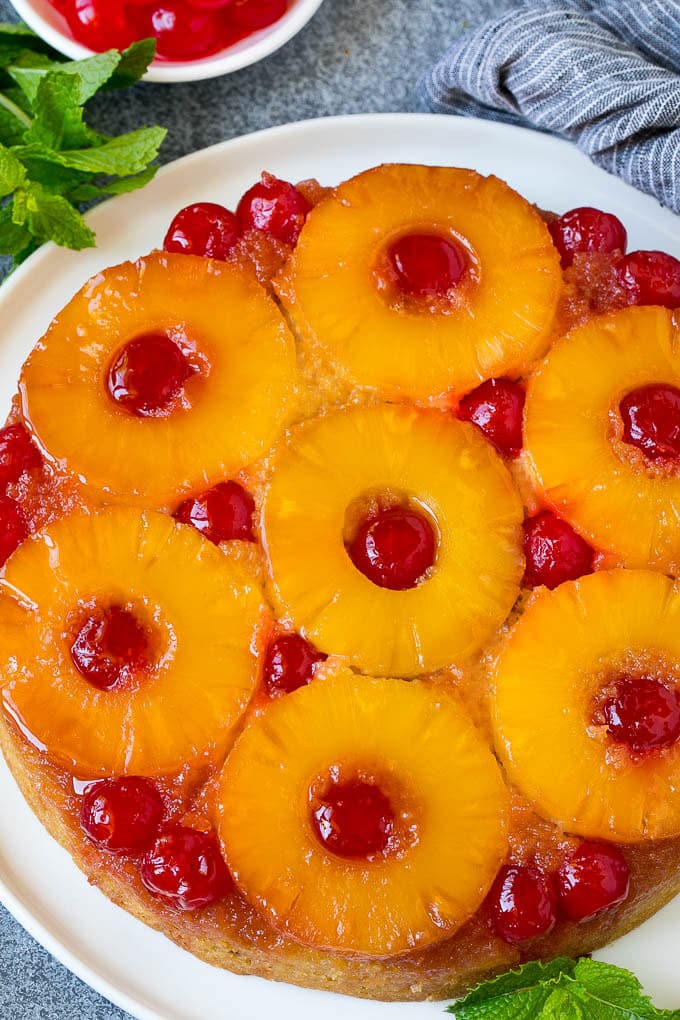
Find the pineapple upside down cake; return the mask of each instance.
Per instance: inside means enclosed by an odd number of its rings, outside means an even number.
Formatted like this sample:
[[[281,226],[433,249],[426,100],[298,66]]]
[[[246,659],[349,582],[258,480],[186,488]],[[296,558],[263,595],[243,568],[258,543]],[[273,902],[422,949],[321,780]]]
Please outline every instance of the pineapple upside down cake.
[[[159,251],[99,273],[69,302],[34,348],[21,373],[17,397],[0,438],[0,640],[1,742],[9,766],[38,817],[104,894],[199,957],[231,970],[383,1000],[447,997],[526,959],[586,953],[642,922],[680,889],[680,394],[680,261],[658,251],[627,252],[626,230],[615,216],[586,206],[559,215],[539,211],[499,179],[462,169],[388,164],[329,189],[309,180],[296,186],[265,173],[232,211],[205,201],[179,211]]]

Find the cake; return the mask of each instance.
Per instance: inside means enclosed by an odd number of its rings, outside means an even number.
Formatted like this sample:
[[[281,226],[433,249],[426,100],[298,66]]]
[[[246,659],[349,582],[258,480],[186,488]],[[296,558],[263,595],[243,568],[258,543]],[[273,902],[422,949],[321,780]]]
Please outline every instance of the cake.
[[[0,443],[0,740],[7,763],[31,808],[91,881],[121,907],[213,966],[311,987],[389,1001],[451,997],[522,961],[588,953],[647,919],[680,889],[680,485],[680,262],[661,252],[626,252],[626,231],[616,216],[587,206],[559,215],[538,210],[500,179],[450,167],[384,165],[330,188],[263,175],[233,211],[202,201],[178,212],[160,249],[96,275],[59,313],[27,359]]]

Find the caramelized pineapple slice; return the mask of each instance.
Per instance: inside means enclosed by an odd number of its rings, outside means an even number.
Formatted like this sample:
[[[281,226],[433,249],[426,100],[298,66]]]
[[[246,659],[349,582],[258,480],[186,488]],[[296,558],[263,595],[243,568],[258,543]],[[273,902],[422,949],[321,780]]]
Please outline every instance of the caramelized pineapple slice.
[[[122,774],[151,775],[172,771],[200,757],[219,761],[232,737],[234,727],[248,704],[257,679],[257,644],[264,609],[257,585],[245,570],[231,562],[192,528],[180,525],[165,515],[120,508],[62,519],[23,545],[10,560],[0,585],[0,670],[3,710],[32,741],[53,759],[84,778]]]
[[[345,656],[353,666],[370,674],[407,677],[435,670],[476,652],[506,618],[516,600],[523,569],[521,546],[522,506],[507,469],[493,448],[474,427],[442,412],[399,406],[380,405],[342,410],[300,426],[274,459],[273,475],[264,501],[264,544],[268,555],[272,592],[278,610],[321,651]],[[350,555],[353,539],[365,520],[385,508],[405,506],[433,529],[434,563],[410,586],[398,591],[382,585],[362,571]]]
[[[613,562],[635,568],[649,567],[673,573],[680,572],[680,457],[649,458],[641,448],[625,440],[621,404],[627,398],[659,384],[680,388],[680,328],[672,311],[652,306],[630,308],[590,321],[556,343],[529,385],[525,413],[525,443],[533,476],[544,500],[598,550],[609,554]],[[676,413],[675,429],[680,450],[680,415]]]
[[[539,811],[571,832],[585,837],[626,843],[680,836],[680,745],[667,706],[680,702],[680,591],[671,579],[651,571],[612,570],[596,573],[556,588],[537,592],[502,650],[496,669],[493,708],[496,747],[510,779],[536,806]],[[621,704],[621,684],[628,690],[637,683],[649,687],[649,682],[668,693],[657,707],[648,697]]]
[[[147,506],[167,507],[185,492],[203,488],[233,474],[266,451],[277,436],[291,407],[296,374],[294,342],[276,307],[252,277],[232,265],[191,256],[154,253],[134,263],[125,263],[93,277],[54,321],[24,366],[20,384],[24,414],[49,454],[94,487]]]
[[[229,756],[222,775],[220,834],[227,863],[242,891],[275,928],[305,944],[341,953],[385,957],[443,940],[453,934],[479,907],[505,856],[508,800],[500,769],[487,746],[449,692],[422,683],[371,679],[348,674],[318,681],[275,702],[242,733]]]
[[[394,164],[371,169],[340,185],[310,213],[278,290],[302,333],[356,385],[373,388],[381,398],[424,401],[448,392],[466,393],[486,378],[520,374],[545,351],[562,283],[559,259],[547,229],[536,209],[497,177],[482,177],[472,170]],[[422,301],[404,293],[392,279],[391,245],[405,238],[415,241],[414,283],[424,290]],[[452,286],[435,277],[428,289],[428,264],[442,260]],[[449,255],[428,251],[418,252],[423,236],[445,242]]]

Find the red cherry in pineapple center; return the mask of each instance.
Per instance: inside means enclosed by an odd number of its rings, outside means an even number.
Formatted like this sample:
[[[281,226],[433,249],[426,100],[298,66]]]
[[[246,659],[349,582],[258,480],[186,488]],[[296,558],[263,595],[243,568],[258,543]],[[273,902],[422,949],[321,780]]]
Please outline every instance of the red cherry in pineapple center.
[[[184,384],[195,371],[176,343],[164,333],[147,333],[130,340],[116,356],[109,369],[107,381],[108,391],[113,401],[128,412],[139,417],[166,417],[179,405],[184,389]]]
[[[324,848],[337,855],[349,858],[367,858],[387,851],[394,832],[394,814],[390,801],[378,786],[361,780],[353,780],[332,785],[314,804],[312,812],[312,823],[318,838]]]
[[[624,675],[615,682],[614,693],[604,702],[603,711],[609,736],[618,743],[624,744],[632,751],[641,753],[672,746],[680,737],[680,695],[677,689],[653,677]]]
[[[114,605],[107,607],[92,607],[81,621],[73,639],[70,649],[72,661],[79,673],[96,688],[108,691],[120,686],[137,673],[151,666],[151,658],[148,633],[132,612],[120,606]]]
[[[436,234],[414,233],[403,236],[389,246],[387,256],[396,280],[397,287],[405,294],[420,298],[443,296],[460,283],[468,266],[467,256],[462,246],[451,238],[447,238]]]
[[[651,460],[670,460],[680,457],[680,389],[668,384],[650,384],[636,389],[627,394],[620,403],[619,409],[623,424],[623,438],[625,442],[638,448]]]
[[[394,590],[405,590],[416,586],[435,562],[437,541],[433,527],[425,516],[410,508],[395,506],[370,515],[360,525],[355,536],[346,548],[355,567],[377,586]]]

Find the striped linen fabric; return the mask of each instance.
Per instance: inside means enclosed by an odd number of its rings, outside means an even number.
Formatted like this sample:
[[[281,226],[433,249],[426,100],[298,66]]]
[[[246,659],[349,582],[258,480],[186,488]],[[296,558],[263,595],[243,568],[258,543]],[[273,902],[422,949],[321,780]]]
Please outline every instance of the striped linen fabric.
[[[463,34],[420,85],[426,106],[438,112],[488,118],[533,127],[570,138],[597,164],[651,195],[675,212],[680,212],[680,0],[534,0],[476,29]]]

